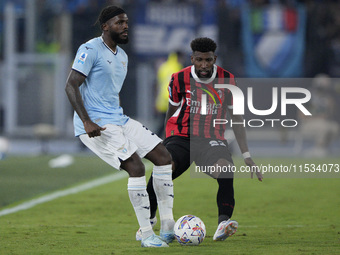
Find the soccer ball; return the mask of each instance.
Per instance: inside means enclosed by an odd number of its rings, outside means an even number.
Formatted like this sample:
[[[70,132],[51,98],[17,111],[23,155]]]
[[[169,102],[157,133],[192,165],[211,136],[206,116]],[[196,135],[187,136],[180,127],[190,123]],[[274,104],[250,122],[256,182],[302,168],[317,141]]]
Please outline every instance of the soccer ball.
[[[204,239],[206,235],[206,230],[205,225],[201,219],[193,215],[185,215],[178,219],[174,226],[174,231],[175,237],[180,244],[186,246],[193,246],[198,245],[203,242]]]

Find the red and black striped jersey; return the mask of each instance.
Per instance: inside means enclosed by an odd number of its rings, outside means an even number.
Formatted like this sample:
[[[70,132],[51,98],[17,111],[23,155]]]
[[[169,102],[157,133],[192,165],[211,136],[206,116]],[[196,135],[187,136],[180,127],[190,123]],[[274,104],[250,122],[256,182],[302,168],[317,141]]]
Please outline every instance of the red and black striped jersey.
[[[213,125],[214,119],[226,119],[227,115],[227,107],[232,108],[232,94],[228,89],[220,88],[214,88],[215,84],[227,84],[236,85],[234,75],[218,66],[214,65],[213,73],[211,78],[203,80],[199,79],[196,74],[193,66],[187,67],[172,75],[168,88],[169,92],[169,102],[173,105],[178,107],[177,111],[168,120],[166,126],[166,137],[175,135],[188,137],[195,136],[225,140],[224,135],[226,128],[226,124]]]

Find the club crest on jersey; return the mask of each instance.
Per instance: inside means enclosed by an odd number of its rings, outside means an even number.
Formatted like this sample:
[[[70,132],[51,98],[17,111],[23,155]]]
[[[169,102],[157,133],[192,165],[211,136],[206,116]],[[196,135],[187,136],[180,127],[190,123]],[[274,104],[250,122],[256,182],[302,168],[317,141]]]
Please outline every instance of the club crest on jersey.
[[[223,92],[220,90],[218,90],[217,93],[220,99],[221,98],[223,97]]]
[[[121,151],[123,153],[127,153],[127,149],[123,146],[117,150]]]
[[[88,55],[88,54],[83,52],[82,54],[81,52],[79,59],[78,58],[78,63],[84,64],[86,59]]]

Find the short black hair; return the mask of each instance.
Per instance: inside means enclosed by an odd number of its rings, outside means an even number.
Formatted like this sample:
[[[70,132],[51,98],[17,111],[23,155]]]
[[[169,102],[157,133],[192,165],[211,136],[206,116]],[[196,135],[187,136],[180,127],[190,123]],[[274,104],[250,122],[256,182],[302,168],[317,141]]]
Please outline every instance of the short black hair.
[[[111,5],[109,6],[108,6],[103,9],[102,10],[98,17],[97,22],[101,26],[107,21],[115,16],[126,12],[121,8],[117,6]]]
[[[201,37],[203,38],[197,38],[193,40],[192,40],[190,45],[193,52],[197,51],[202,52],[211,52],[209,51],[215,52],[216,48],[217,48],[217,44],[211,39],[206,37]]]

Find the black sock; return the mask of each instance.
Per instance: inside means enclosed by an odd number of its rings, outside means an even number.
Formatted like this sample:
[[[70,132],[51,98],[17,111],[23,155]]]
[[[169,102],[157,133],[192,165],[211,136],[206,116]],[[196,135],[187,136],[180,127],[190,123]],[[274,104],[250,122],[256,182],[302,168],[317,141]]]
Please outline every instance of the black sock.
[[[227,215],[219,215],[218,220],[218,224],[219,224],[223,221],[227,221],[230,217]]]
[[[147,191],[149,196],[150,206],[150,219],[154,218],[156,216],[157,208],[157,199],[153,186],[153,179],[152,174],[148,182],[147,187]]]
[[[233,183],[233,179],[231,178],[219,178],[221,179],[217,179],[219,186],[217,197],[218,212],[219,218],[218,223],[219,223],[224,220],[227,220],[232,217],[233,212],[235,204],[234,195]]]

